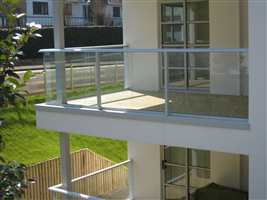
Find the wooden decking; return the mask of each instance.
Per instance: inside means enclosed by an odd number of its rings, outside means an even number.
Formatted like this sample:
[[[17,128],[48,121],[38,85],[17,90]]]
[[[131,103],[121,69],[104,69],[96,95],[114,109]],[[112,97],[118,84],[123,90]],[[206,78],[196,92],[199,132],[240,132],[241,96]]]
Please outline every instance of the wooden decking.
[[[171,113],[184,114],[192,114],[213,116],[228,117],[247,118],[248,114],[248,100],[247,96],[241,96],[219,95],[203,93],[191,93],[175,92],[171,91],[169,95],[169,110]],[[163,92],[147,92],[139,91],[125,90],[119,92],[111,93],[102,95],[102,107],[110,109],[120,109],[148,111],[163,112],[165,105],[165,101]],[[76,99],[69,101],[68,100],[68,104],[91,107],[96,105],[97,100],[95,96],[91,96],[93,97],[88,97]]]

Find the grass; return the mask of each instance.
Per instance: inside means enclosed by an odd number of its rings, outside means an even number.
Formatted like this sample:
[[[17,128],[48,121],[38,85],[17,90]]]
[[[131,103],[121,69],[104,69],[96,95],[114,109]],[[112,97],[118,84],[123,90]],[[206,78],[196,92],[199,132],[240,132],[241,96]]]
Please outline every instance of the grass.
[[[29,165],[59,156],[59,146],[58,133],[56,132],[38,129],[35,126],[35,115],[34,104],[44,102],[44,96],[33,96],[28,98],[28,105],[17,110],[11,107],[0,110],[0,117],[6,120],[4,124],[0,129],[0,134],[4,136],[6,146],[3,152],[1,152],[5,159],[10,160],[14,160]],[[124,161],[127,157],[127,146],[125,141],[119,141],[103,138],[75,135],[71,135],[71,150],[74,151],[83,148],[88,148],[95,152],[104,156],[116,162]],[[81,89],[80,91],[76,91],[70,96],[76,96],[92,89]],[[108,86],[104,87],[106,90],[115,91],[119,89],[119,85],[112,87]],[[19,119],[17,112],[22,113],[22,119]]]

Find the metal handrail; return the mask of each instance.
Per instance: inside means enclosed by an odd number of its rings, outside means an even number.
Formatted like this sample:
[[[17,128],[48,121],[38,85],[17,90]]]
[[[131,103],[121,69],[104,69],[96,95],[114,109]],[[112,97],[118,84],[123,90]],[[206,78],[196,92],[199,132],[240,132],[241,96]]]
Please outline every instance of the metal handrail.
[[[190,53],[229,53],[248,52],[248,48],[128,48],[118,49],[110,48],[112,49],[106,48],[65,48],[63,49],[42,49],[38,51],[41,53],[61,53],[82,52],[87,53],[91,52],[96,53],[111,53],[109,52],[118,53],[159,53],[163,52]]]
[[[89,200],[103,200],[100,198],[83,194],[76,192],[69,191],[65,189],[59,188],[63,186],[62,184],[58,184],[50,187],[47,189],[53,192],[58,193],[71,197],[84,199]],[[117,168],[121,166],[128,165],[133,161],[129,159],[129,160],[124,161],[120,163],[118,163],[109,167],[104,168],[80,177],[75,178],[71,180],[71,183],[74,183],[83,179],[97,175],[110,170]]]

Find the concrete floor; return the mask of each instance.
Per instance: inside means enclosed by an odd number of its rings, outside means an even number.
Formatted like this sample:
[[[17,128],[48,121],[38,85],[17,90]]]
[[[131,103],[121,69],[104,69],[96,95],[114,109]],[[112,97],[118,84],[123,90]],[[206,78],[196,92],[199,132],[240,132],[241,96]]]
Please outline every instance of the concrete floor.
[[[169,95],[169,110],[171,113],[184,114],[189,114],[204,115],[213,116],[228,117],[247,118],[248,116],[248,96],[241,96],[219,95],[203,93],[193,93],[175,92],[171,91]],[[146,92],[127,90],[118,92],[112,93],[102,95],[102,107],[110,109],[122,109],[133,110],[164,112],[165,103],[164,96],[163,92]],[[68,104],[83,106],[96,106],[97,100],[95,96],[91,96],[93,97],[88,97],[76,99],[68,101]]]

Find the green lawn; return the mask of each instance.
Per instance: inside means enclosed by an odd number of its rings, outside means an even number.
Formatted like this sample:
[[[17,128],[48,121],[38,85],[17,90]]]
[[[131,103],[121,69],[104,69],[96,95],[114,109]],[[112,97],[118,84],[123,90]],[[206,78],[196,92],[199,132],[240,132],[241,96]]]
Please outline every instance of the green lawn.
[[[3,135],[6,143],[6,148],[1,154],[8,160],[15,160],[28,165],[59,156],[59,144],[57,132],[35,129],[35,115],[34,104],[37,103],[44,102],[44,98],[41,96],[36,96],[34,97],[29,97],[28,105],[20,109],[19,112],[22,113],[22,119],[19,118],[14,108],[6,108],[0,110],[0,116],[5,119],[5,124],[0,129],[0,134]],[[71,150],[74,151],[83,148],[88,148],[95,152],[104,156],[116,162],[122,161],[127,158],[127,147],[126,142],[94,137],[71,135]],[[116,90],[116,88],[107,87],[108,90]]]

